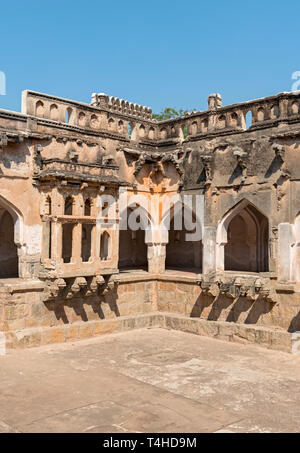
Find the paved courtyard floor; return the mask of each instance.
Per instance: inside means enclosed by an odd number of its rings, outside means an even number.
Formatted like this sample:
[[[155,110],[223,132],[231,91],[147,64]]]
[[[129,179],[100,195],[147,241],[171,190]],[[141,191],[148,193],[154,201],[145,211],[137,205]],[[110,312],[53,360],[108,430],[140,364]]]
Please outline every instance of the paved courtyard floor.
[[[153,432],[300,432],[300,357],[252,346],[239,345],[179,332],[160,329],[144,329],[72,343],[11,352],[0,358],[0,432],[96,432],[100,433]]]

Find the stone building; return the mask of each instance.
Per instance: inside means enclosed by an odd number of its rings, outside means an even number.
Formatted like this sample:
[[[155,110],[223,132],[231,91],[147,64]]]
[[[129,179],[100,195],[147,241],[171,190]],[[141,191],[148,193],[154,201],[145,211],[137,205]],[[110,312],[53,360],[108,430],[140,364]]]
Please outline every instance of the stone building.
[[[238,342],[256,342],[268,348],[296,351],[300,327],[300,161],[298,156],[300,140],[300,92],[287,93],[223,107],[221,96],[213,93],[208,99],[208,110],[194,112],[175,119],[159,122],[152,119],[152,109],[100,93],[92,95],[91,105],[30,91],[22,93],[22,113],[0,110],[0,293],[0,331],[8,347],[25,347],[73,340],[111,332],[148,326],[161,326]]]

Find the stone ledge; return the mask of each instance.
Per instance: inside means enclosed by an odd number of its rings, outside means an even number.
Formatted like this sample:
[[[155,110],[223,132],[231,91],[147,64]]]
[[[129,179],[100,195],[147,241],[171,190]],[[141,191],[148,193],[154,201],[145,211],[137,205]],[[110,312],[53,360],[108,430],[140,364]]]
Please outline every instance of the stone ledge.
[[[41,280],[37,280],[27,279],[29,280],[18,278],[14,278],[16,279],[3,279],[0,284],[0,292],[7,292],[11,294],[18,292],[44,291],[45,285]]]
[[[260,326],[231,323],[223,321],[209,321],[198,318],[192,318],[179,315],[162,312],[156,312],[144,315],[130,316],[104,320],[83,322],[78,322],[52,327],[43,327],[6,332],[6,345],[8,349],[13,348],[26,348],[73,341],[89,338],[100,335],[106,334],[123,332],[134,329],[157,327],[181,331],[215,338],[219,340],[236,342],[242,344],[256,344],[262,347],[269,349],[282,351],[290,353],[298,353],[297,344],[300,340],[300,335],[296,335],[279,329]]]
[[[253,343],[265,348],[292,353],[294,334],[279,329],[253,325],[249,325],[238,323],[232,323],[224,321],[209,321],[198,318],[193,318],[167,313],[162,313],[164,316],[165,328],[191,333],[199,335],[213,337],[220,340],[229,341],[245,344]]]
[[[163,325],[163,317],[158,313],[152,313],[145,315],[127,316],[101,320],[82,322],[78,322],[50,327],[39,327],[5,332],[6,342],[7,349],[20,349],[40,346],[57,343],[61,343],[79,340],[105,334],[114,333],[135,329],[155,327],[159,327]]]

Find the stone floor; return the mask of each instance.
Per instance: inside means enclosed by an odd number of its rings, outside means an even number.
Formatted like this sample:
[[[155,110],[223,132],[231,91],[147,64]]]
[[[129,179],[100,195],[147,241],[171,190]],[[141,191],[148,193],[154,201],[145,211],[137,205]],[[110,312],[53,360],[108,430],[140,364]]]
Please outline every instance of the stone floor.
[[[6,356],[0,356],[0,432],[163,432],[300,432],[300,357],[252,346],[229,343],[175,331],[157,329],[139,330],[96,338],[79,342],[26,350],[9,352]]]

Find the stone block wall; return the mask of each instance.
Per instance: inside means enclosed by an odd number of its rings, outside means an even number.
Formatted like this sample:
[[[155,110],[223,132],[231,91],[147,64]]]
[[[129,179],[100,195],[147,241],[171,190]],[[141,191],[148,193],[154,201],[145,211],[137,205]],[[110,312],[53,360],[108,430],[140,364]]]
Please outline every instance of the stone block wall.
[[[68,300],[44,301],[44,285],[40,282],[34,286],[31,281],[21,285],[16,284],[10,287],[0,288],[0,327],[0,331],[5,332],[7,340],[7,347],[30,347],[53,343],[57,343],[86,338],[100,334],[123,330],[127,328],[134,328],[136,323],[135,319],[153,312],[154,289],[155,281],[144,281],[122,282],[115,288],[105,295],[84,297],[80,295]],[[143,322],[149,322],[140,320],[140,327],[144,326]]]
[[[104,295],[88,296],[79,295],[71,299],[61,299],[45,302],[44,283],[37,281],[16,281],[10,285],[0,286],[0,329],[5,335],[7,348],[24,348],[85,339],[100,335],[125,331],[139,328],[162,327],[239,343],[256,343],[264,347],[291,352],[293,347],[293,338],[300,329],[300,300],[299,293],[278,293],[278,302],[275,304],[262,299],[251,302],[245,297],[234,299],[222,295],[215,298],[206,294],[195,279],[175,276],[153,275],[137,276],[129,275],[120,278],[120,283]]]
[[[244,297],[234,299],[221,295],[215,298],[206,294],[196,282],[183,282],[179,280],[158,281],[158,311],[177,314],[192,318],[198,318],[210,321],[219,321],[277,328],[290,332],[295,332],[300,330],[300,293],[282,293],[278,292],[278,301],[276,304],[264,299],[260,298],[253,302]]]

